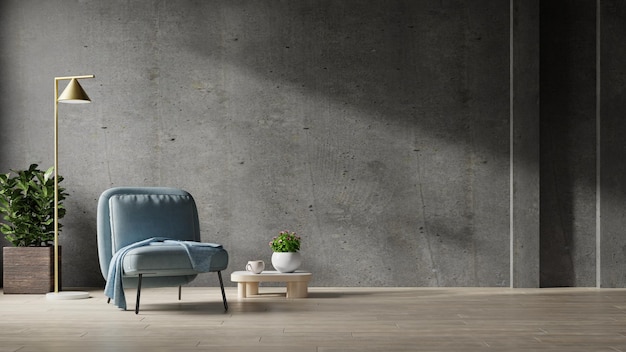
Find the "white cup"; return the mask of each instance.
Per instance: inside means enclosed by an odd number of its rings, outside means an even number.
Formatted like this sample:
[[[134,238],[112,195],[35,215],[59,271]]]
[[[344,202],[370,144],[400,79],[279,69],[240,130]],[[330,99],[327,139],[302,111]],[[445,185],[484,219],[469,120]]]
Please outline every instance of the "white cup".
[[[264,261],[260,260],[255,260],[251,261],[248,261],[246,268],[247,271],[257,274],[261,273],[264,269],[265,265]]]

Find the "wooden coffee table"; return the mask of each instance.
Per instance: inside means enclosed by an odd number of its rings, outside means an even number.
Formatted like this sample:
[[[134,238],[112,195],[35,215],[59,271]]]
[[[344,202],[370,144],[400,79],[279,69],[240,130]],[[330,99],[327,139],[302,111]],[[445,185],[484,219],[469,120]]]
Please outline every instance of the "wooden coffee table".
[[[259,282],[285,282],[287,285],[286,298],[306,298],[308,295],[308,283],[313,275],[310,272],[298,271],[291,273],[283,273],[276,271],[264,271],[259,274],[255,274],[247,271],[236,271],[231,274],[231,282],[238,282],[238,299],[246,298],[258,294]]]

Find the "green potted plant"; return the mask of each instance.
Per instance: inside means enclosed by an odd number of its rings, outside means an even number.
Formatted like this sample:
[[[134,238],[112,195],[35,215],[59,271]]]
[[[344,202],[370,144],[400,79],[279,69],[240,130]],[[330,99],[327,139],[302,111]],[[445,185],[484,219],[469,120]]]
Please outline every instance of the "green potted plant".
[[[0,226],[0,231],[13,246],[3,248],[3,293],[44,293],[52,291],[54,284],[54,255],[52,246],[54,241],[54,209],[55,205],[54,184],[54,167],[45,171],[39,170],[37,164],[31,164],[27,170],[13,170],[6,174],[0,174],[0,212],[3,222]],[[58,216],[60,220],[65,214],[63,202],[67,194],[63,188],[58,187]],[[59,176],[59,184],[63,178]],[[63,226],[59,224],[59,230]]]
[[[285,230],[280,232],[278,236],[272,238],[269,244],[273,251],[271,259],[272,265],[277,271],[285,273],[293,272],[299,268],[302,260],[299,252],[300,248],[301,238],[296,233]]]

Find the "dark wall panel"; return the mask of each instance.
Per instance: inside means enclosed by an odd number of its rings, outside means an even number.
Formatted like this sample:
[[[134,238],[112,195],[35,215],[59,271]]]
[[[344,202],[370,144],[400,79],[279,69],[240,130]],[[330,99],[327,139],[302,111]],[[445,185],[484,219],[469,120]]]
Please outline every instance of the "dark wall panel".
[[[541,286],[595,286],[595,245],[596,141],[596,0],[563,1],[545,0],[541,2],[541,197]]]
[[[601,81],[600,88],[601,108],[600,112],[601,136],[601,231],[601,271],[600,286],[605,287],[624,287],[626,283],[626,275],[624,275],[624,265],[626,258],[626,149],[624,138],[626,134],[626,121],[625,117],[626,105],[626,48],[624,44],[624,33],[626,33],[626,3],[619,1],[601,1]]]

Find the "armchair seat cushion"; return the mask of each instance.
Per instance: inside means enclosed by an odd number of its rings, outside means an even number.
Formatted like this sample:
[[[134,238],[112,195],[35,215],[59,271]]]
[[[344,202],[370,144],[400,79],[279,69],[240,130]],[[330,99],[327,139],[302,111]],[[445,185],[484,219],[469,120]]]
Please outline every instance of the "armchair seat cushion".
[[[200,272],[193,267],[188,253],[184,246],[178,244],[165,242],[153,242],[146,246],[138,247],[130,250],[124,255],[123,262],[123,272],[124,276],[136,276],[141,273],[145,276],[165,276],[194,275]],[[228,253],[222,248],[214,248],[210,247],[211,252],[206,254],[211,256],[209,271],[216,271],[223,270],[227,267],[228,261]]]

